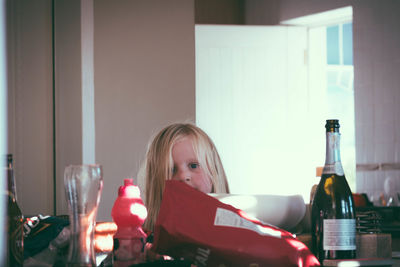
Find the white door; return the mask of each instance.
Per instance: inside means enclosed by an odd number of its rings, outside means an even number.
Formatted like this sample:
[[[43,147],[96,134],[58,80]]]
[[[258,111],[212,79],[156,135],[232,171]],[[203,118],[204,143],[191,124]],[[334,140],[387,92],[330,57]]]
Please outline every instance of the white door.
[[[315,176],[315,166],[305,166],[301,160],[313,152],[308,151],[307,141],[310,134],[307,130],[308,104],[307,68],[306,64],[307,34],[306,28],[285,26],[230,26],[196,25],[196,123],[209,134],[214,141],[222,159],[232,193],[271,194],[303,194],[306,200],[312,185],[317,182]]]

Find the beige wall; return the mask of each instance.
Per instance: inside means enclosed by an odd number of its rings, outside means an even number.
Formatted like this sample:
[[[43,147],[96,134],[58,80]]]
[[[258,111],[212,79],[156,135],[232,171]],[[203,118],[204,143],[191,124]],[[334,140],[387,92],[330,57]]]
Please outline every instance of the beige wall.
[[[374,1],[369,0],[365,1],[354,1],[354,57],[356,129],[356,154],[357,164],[378,164],[397,163],[397,169],[390,168],[374,171],[358,171],[357,176],[357,187],[360,192],[373,192],[378,193],[383,191],[383,184],[386,177],[390,176],[396,180],[396,190],[400,191],[400,110],[400,76],[398,72],[400,65],[400,33],[399,29],[400,21],[398,14],[400,10],[400,2],[395,0]]]
[[[8,108],[9,112],[8,129],[9,136],[8,143],[8,153],[12,153],[14,158],[18,201],[24,214],[48,214],[53,212],[53,130],[52,97],[52,56],[51,33],[51,1],[46,0],[30,1],[16,1],[7,1],[7,28],[8,92]]]
[[[55,34],[54,39],[55,67],[54,80],[55,78],[54,91],[55,101],[54,105],[55,125],[55,164],[56,190],[55,206],[57,214],[67,214],[67,205],[64,193],[64,171],[66,166],[70,164],[82,164],[82,158],[82,88],[81,81],[82,77],[81,56],[81,33],[80,0],[57,0],[55,6],[55,15],[54,24]]]
[[[94,62],[96,162],[103,165],[104,175],[104,187],[98,216],[98,220],[109,220],[112,206],[117,195],[118,188],[126,177],[135,177],[150,137],[168,123],[186,120],[195,121],[195,102],[194,1],[182,0],[165,1],[161,0],[114,1],[96,0],[93,7],[94,17]],[[56,162],[56,214],[65,214],[67,210],[63,185],[63,172],[67,164],[78,164],[82,162],[82,110],[86,107],[82,101],[82,50],[81,21],[81,0],[56,0],[54,24],[55,30],[54,48],[55,56],[54,88],[55,142],[53,143],[53,77],[51,0],[9,0],[8,20],[10,111],[9,131],[13,137],[9,142],[9,151],[15,155],[16,165],[16,175],[20,205],[25,214],[53,214],[53,158]],[[56,152],[53,157],[53,148]]]
[[[110,213],[118,188],[126,177],[136,177],[139,165],[143,158],[150,137],[167,124],[175,121],[188,120],[195,121],[195,71],[194,28],[194,2],[185,0],[165,0],[120,1],[96,0],[94,4],[94,19],[95,43],[94,48],[96,131],[96,161],[104,166],[104,190],[99,217],[106,218]]]

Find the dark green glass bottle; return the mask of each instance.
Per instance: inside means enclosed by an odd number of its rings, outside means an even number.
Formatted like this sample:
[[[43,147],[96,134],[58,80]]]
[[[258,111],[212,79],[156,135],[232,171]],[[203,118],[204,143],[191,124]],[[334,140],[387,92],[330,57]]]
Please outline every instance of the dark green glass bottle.
[[[7,181],[7,223],[7,235],[8,239],[7,248],[7,258],[8,266],[23,266],[23,221],[24,221],[22,213],[17,203],[16,196],[16,187],[14,174],[13,159],[11,154],[8,154],[7,157],[6,173]]]
[[[340,136],[339,129],[340,125],[338,120],[327,120],[325,125],[326,131],[326,159],[320,182],[317,187],[315,195],[312,204],[311,218],[312,242],[312,251],[322,264],[324,259],[351,259],[356,257],[356,222],[354,202],[350,188],[345,177],[341,162],[340,153]]]

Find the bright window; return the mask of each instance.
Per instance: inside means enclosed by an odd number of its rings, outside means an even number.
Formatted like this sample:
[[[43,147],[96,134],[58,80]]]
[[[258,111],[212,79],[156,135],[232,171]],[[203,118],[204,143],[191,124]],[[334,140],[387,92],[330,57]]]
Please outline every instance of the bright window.
[[[354,78],[353,67],[353,60],[352,23],[344,23],[326,27],[326,35],[327,59],[325,67],[326,71],[326,88],[327,108],[332,115],[339,119],[342,126],[341,132],[342,136],[341,141],[341,150],[342,162],[347,179],[354,192],[355,188],[355,134],[354,127],[355,123],[354,118],[354,89],[353,82]]]
[[[324,162],[325,148],[322,144],[325,143],[324,129],[320,127],[322,122],[327,119],[339,119],[341,126],[340,130],[341,134],[341,158],[347,180],[352,190],[355,191],[356,187],[355,133],[354,106],[354,89],[353,82],[354,78],[353,65],[353,43],[352,6],[341,8],[285,21],[281,24],[297,26],[295,25],[308,27],[308,57],[309,61],[308,70],[309,83],[308,87],[310,118],[310,132],[319,134],[313,136],[314,140],[311,144],[310,149],[310,155],[307,160],[308,161],[315,166],[323,166]]]

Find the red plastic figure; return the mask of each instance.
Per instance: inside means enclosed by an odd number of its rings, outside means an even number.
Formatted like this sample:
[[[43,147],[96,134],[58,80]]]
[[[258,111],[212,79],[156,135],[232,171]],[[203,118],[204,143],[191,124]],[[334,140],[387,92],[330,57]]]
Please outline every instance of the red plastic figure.
[[[124,179],[124,185],[119,187],[118,193],[118,197],[116,200],[112,209],[111,215],[118,228],[116,233],[114,236],[114,245],[113,252],[114,266],[120,267],[131,266],[129,265],[145,262],[144,247],[146,240],[146,235],[141,227],[147,216],[147,210],[140,196],[140,191],[138,187],[133,184],[133,179]]]

